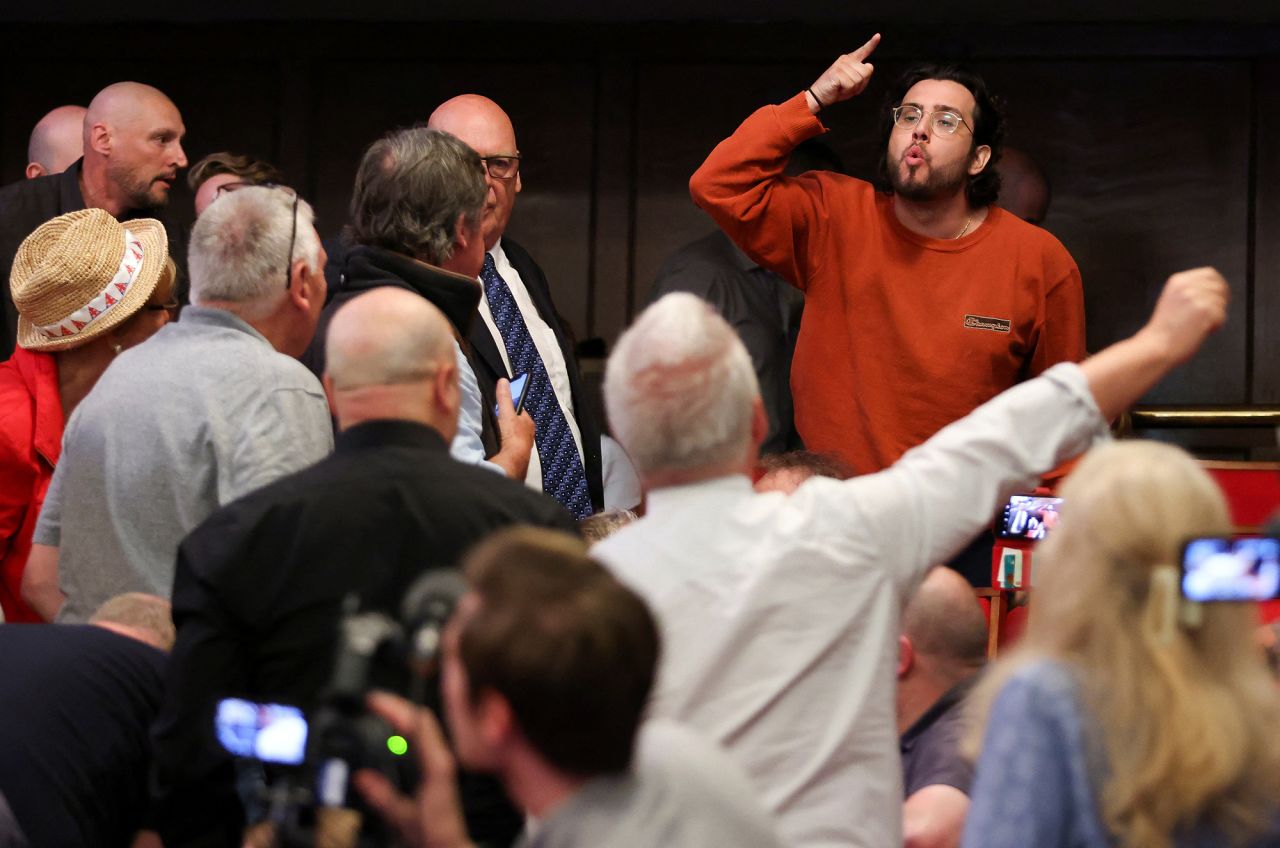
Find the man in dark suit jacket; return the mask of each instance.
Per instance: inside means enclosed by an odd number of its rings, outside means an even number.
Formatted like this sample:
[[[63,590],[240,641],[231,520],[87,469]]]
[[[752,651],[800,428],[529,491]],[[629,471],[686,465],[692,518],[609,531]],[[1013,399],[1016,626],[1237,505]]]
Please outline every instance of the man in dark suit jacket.
[[[234,794],[232,768],[213,737],[213,711],[219,698],[235,696],[314,709],[330,675],[346,598],[354,598],[360,611],[398,612],[406,588],[427,570],[454,568],[466,550],[497,528],[520,523],[576,531],[574,520],[551,499],[518,482],[449,458],[448,444],[458,423],[458,367],[449,320],[423,297],[399,287],[382,286],[347,302],[329,324],[324,385],[340,427],[333,456],[227,506],[198,528],[180,545],[173,598],[178,635],[161,714],[155,726],[157,827],[166,845],[238,845],[242,812]],[[509,844],[520,830],[522,819],[490,779],[473,778],[463,786],[463,803],[482,843]]]
[[[163,214],[172,184],[187,161],[181,143],[186,130],[176,106],[161,91],[139,83],[126,82],[110,85],[93,98],[85,118],[84,156],[63,173],[23,180],[0,189],[0,271],[3,275],[5,296],[0,300],[4,313],[3,329],[0,333],[0,360],[11,355],[16,337],[17,314],[7,284],[13,259],[22,241],[43,223],[59,215],[86,208],[102,208],[122,222],[139,217],[157,218],[164,222],[169,241],[168,252],[179,268],[177,291],[180,301],[186,303],[185,247],[183,229]]]
[[[570,338],[554,306],[546,276],[529,254],[504,234],[517,196],[521,190],[520,157],[511,120],[496,103],[480,95],[466,94],[448,100],[433,112],[427,126],[453,134],[478,152],[486,167],[489,192],[484,210],[483,233],[487,257],[480,278],[484,292],[478,320],[468,335],[479,362],[477,378],[492,385],[500,378],[530,374],[525,403],[537,424],[537,450],[530,464],[528,480],[556,498],[580,519],[604,507],[599,426],[592,413]]]

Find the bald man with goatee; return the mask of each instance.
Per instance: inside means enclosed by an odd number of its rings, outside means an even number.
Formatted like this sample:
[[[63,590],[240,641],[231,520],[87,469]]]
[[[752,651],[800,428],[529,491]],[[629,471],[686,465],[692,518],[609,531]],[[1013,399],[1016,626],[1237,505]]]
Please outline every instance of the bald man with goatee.
[[[313,466],[227,505],[190,534],[180,545],[173,599],[178,635],[164,706],[155,728],[159,826],[165,844],[238,845],[241,818],[231,766],[213,738],[214,705],[222,694],[235,692],[264,701],[295,704],[311,712],[330,675],[346,598],[355,598],[361,612],[376,611],[396,616],[407,588],[426,571],[455,568],[466,550],[502,526],[526,524],[576,532],[576,522],[551,499],[518,482],[450,458],[448,446],[456,428],[460,396],[452,327],[442,312],[418,293],[385,285],[349,300],[334,314],[326,338],[324,386],[339,427],[334,454]],[[461,785],[468,829],[478,844],[511,844],[523,823],[493,780],[465,776]],[[404,667],[374,671],[402,678]],[[240,628],[238,622],[253,622],[252,637]]]
[[[186,130],[179,111],[167,96],[150,85],[123,81],[106,87],[93,98],[82,120],[83,155],[62,172],[23,180],[0,190],[0,272],[6,282],[18,246],[38,226],[59,215],[85,208],[102,208],[123,222],[140,217],[158,218],[165,223],[171,255],[179,267],[177,290],[180,301],[186,301],[185,244],[183,229],[165,213],[171,189],[187,160],[181,143]],[[13,351],[17,314],[5,284],[3,330],[0,334],[0,358],[6,358]]]
[[[462,94],[443,103],[430,116],[427,127],[452,134],[478,153],[486,169],[487,194],[481,224],[486,254],[480,277],[482,292],[479,320],[472,323],[469,339],[477,357],[476,377],[491,390],[499,379],[529,374],[524,406],[536,423],[536,448],[531,457],[525,481],[551,495],[580,519],[604,507],[600,428],[592,412],[570,338],[555,307],[546,275],[526,250],[505,234],[518,194],[522,191],[521,156],[511,119],[496,102],[476,94]]]

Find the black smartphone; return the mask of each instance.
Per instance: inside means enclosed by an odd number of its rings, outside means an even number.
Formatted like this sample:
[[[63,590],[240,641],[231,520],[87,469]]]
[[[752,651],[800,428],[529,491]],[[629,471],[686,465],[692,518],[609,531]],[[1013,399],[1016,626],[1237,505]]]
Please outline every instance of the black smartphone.
[[[1280,597],[1280,537],[1234,537],[1217,536],[1193,538],[1184,545],[1181,560],[1181,584],[1183,596],[1189,600],[1201,602],[1228,601],[1263,601]]]
[[[299,708],[292,706],[257,702],[236,698],[225,698],[219,702],[215,717],[215,729],[218,740],[226,750],[235,756],[288,765],[301,765],[305,759],[308,730],[307,720]]]
[[[996,529],[996,535],[1000,538],[1010,539],[1043,540],[1048,532],[1057,522],[1061,506],[1063,502],[1062,498],[1025,494],[1017,494],[1010,497],[1004,507]]]
[[[524,373],[509,382],[512,400],[516,416],[522,412],[525,398],[525,392],[529,378],[529,373]],[[498,404],[495,404],[494,411],[495,417],[500,414]]]

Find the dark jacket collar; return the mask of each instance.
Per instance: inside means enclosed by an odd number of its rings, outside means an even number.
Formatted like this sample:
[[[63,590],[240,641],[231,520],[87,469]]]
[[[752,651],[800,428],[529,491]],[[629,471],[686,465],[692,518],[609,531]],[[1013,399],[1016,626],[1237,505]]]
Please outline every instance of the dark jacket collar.
[[[59,204],[63,214],[84,209],[85,205],[79,182],[82,169],[83,159],[82,157],[57,176],[59,183]]]
[[[396,285],[416,292],[439,308],[458,331],[465,336],[468,332],[476,315],[481,296],[480,285],[478,281],[379,247],[357,244],[347,253],[342,286],[343,291],[361,292],[387,285]]]
[[[364,422],[339,432],[335,439],[335,453],[341,454],[371,448],[397,446],[413,447],[439,452],[447,452],[448,446],[439,432],[428,426],[417,422],[395,419],[384,419]]]

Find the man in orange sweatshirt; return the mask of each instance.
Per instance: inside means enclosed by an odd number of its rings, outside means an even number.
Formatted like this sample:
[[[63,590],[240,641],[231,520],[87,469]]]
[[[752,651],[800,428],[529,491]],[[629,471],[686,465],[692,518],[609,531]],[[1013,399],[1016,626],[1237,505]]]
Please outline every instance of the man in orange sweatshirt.
[[[878,34],[852,53],[843,55],[809,87],[786,102],[758,110],[712,152],[690,181],[692,197],[753,260],[785,277],[806,294],[806,308],[791,372],[797,427],[807,449],[839,455],[859,473],[874,472],[1005,389],[1063,360],[1079,361],[1085,354],[1083,297],[1079,269],[1063,246],[1050,234],[996,207],[1003,122],[996,102],[979,76],[954,66],[921,66],[907,73],[891,96],[884,120],[883,188],[829,171],[783,176],[788,156],[797,144],[827,131],[817,113],[864,92],[874,70],[867,60],[879,42]]]

